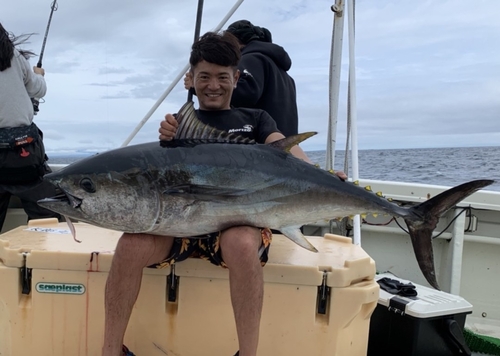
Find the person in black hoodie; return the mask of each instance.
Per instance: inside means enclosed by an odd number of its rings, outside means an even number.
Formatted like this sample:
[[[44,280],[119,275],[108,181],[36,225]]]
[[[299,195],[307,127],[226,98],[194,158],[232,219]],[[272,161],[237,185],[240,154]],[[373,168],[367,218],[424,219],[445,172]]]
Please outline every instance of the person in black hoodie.
[[[292,61],[285,49],[277,44],[272,43],[272,35],[268,29],[253,25],[249,20],[240,20],[231,24],[226,31],[234,35],[239,40],[242,56],[238,68],[240,72],[240,77],[231,99],[231,106],[236,107],[258,108],[267,111],[275,121],[280,132],[287,137],[298,133],[298,114],[296,98],[296,88],[294,80],[287,72],[291,67]],[[188,73],[185,78],[185,89],[192,89],[190,74]]]
[[[276,122],[278,128],[286,137],[298,133],[298,117],[296,97],[296,88],[294,80],[287,72],[291,67],[292,61],[284,48],[272,42],[272,35],[268,29],[253,25],[249,20],[240,20],[233,23],[228,27],[227,31],[234,35],[240,42],[242,55],[239,66],[240,78],[237,83],[237,87],[233,93],[231,104],[236,107],[243,107],[258,108],[267,111]]]

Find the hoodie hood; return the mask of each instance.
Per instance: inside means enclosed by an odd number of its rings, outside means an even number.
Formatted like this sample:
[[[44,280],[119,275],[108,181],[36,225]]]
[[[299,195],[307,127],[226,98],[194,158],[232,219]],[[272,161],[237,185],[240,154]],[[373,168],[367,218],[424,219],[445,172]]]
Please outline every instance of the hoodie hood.
[[[260,40],[253,40],[243,47],[241,51],[242,55],[252,53],[258,53],[263,54],[273,60],[277,66],[286,71],[288,71],[291,67],[292,62],[290,57],[283,47],[273,43],[258,41]]]

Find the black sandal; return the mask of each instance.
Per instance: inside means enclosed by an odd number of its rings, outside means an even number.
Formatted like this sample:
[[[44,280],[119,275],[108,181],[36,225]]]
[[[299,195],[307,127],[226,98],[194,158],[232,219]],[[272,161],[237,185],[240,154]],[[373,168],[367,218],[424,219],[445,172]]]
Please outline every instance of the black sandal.
[[[135,354],[130,351],[125,345],[122,345],[122,356],[135,356]]]

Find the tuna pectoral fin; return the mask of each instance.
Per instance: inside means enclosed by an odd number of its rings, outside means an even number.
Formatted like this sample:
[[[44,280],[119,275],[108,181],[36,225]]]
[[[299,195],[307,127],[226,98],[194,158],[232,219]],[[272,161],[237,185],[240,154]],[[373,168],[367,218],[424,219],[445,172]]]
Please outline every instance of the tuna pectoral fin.
[[[207,201],[211,201],[219,199],[222,197],[232,197],[244,195],[250,193],[251,191],[243,189],[236,189],[225,187],[210,186],[187,184],[170,187],[163,192],[164,195],[181,196],[193,199]]]
[[[304,237],[299,228],[300,227],[292,226],[294,227],[289,226],[289,227],[280,228],[279,230],[283,233],[282,234],[300,246],[310,251],[314,252],[318,252],[316,248]]]
[[[493,183],[493,180],[476,180],[455,187],[445,191],[438,195],[410,209],[410,214],[405,217],[405,221],[408,226],[415,254],[420,268],[425,278],[434,288],[439,289],[435,273],[432,243],[432,233],[437,225],[440,216],[461,201],[478,190]]]

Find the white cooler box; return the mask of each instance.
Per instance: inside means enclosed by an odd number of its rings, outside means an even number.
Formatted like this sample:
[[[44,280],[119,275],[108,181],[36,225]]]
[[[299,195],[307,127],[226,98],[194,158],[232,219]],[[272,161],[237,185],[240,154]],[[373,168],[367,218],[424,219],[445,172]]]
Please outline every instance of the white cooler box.
[[[17,228],[0,236],[0,356],[83,356],[100,355],[103,338],[104,306],[104,287],[115,247],[120,233],[95,227],[81,223],[75,224],[79,243],[74,242],[66,224],[49,219],[32,221],[29,225]],[[377,304],[379,288],[374,279],[375,263],[359,246],[353,245],[350,239],[332,235],[308,238],[320,252],[316,254],[299,247],[281,235],[275,235],[270,252],[270,260],[264,268],[265,290],[259,349],[259,355],[365,356],[367,351],[370,317]],[[238,347],[229,292],[227,270],[198,259],[189,259],[175,265],[175,281],[171,284],[171,269],[144,269],[142,287],[125,336],[125,344],[138,356],[162,356],[233,355]]]
[[[375,276],[377,281],[385,277],[405,283],[411,283],[416,286],[417,296],[409,297],[391,294],[381,288],[378,304],[371,318],[370,326],[368,356],[374,356],[382,355],[387,356],[440,356],[471,355],[470,351],[465,344],[463,333],[466,315],[472,313],[472,305],[461,297],[416,284],[397,277],[389,273],[382,273]]]

